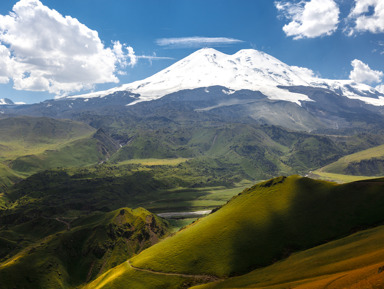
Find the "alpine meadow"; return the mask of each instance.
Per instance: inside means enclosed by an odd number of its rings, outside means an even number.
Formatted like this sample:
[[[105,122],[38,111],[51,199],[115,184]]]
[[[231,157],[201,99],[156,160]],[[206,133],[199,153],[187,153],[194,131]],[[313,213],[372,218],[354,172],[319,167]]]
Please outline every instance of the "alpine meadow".
[[[91,0],[5,0],[0,5],[0,289],[268,289],[384,289],[384,31],[384,0],[213,0],[113,1]]]

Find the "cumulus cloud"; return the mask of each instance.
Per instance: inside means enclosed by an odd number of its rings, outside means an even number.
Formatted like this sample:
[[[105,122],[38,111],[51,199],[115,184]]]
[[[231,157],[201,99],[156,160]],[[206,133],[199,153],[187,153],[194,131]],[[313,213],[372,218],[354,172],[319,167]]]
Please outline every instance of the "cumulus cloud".
[[[287,36],[291,36],[295,39],[308,38],[312,38],[329,35],[333,34],[337,29],[339,22],[339,17],[340,11],[338,5],[332,0],[311,0],[309,1],[292,2],[282,1],[276,1],[275,6],[283,17],[291,21],[291,22],[283,26],[283,30]]]
[[[157,45],[170,48],[195,48],[208,46],[213,47],[239,43],[241,43],[244,41],[238,39],[222,37],[199,37],[198,36],[194,37],[170,38],[165,38],[157,39],[156,42]]]
[[[355,0],[355,5],[348,16],[348,20],[353,23],[354,26],[349,28],[349,35],[352,35],[356,32],[364,32],[368,31],[372,33],[380,33],[384,32],[384,0]]]
[[[354,81],[369,84],[376,83],[380,83],[383,76],[383,72],[379,71],[373,70],[366,64],[359,60],[355,59],[351,62],[353,69],[350,73],[349,78]]]
[[[111,43],[111,47],[106,47],[100,39],[97,32],[90,29],[76,19],[69,16],[63,16],[58,12],[45,6],[38,0],[21,0],[13,6],[13,12],[8,15],[0,15],[0,82],[5,83],[12,79],[15,89],[23,90],[46,91],[57,94],[62,94],[91,88],[97,83],[118,82],[117,74],[126,67],[135,65],[137,60],[132,47],[116,42]]]
[[[292,70],[298,75],[302,78],[307,79],[314,78],[318,76],[310,69],[303,67],[294,66],[290,66],[291,70]]]
[[[3,45],[0,44],[0,83],[4,84],[9,82],[9,76],[11,73],[10,69],[13,67],[12,62],[10,55],[10,53],[7,48]]]
[[[134,67],[137,63],[137,58],[134,51],[132,47],[125,45],[127,44],[122,44],[118,41],[114,41],[113,44],[113,51],[116,57],[117,62],[119,63],[120,67],[125,68],[128,66]]]

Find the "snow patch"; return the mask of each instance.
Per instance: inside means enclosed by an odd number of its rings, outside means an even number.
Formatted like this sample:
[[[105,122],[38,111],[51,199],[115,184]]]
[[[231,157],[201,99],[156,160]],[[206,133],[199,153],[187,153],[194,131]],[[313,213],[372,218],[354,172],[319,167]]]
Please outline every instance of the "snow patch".
[[[222,92],[227,95],[230,95],[235,93],[237,91],[233,90],[227,90],[223,89]]]

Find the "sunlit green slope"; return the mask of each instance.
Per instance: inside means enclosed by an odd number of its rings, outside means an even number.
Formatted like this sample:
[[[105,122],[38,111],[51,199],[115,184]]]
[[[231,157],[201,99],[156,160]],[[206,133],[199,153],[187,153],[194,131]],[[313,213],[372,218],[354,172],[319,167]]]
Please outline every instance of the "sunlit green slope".
[[[384,221],[384,180],[380,179],[339,185],[332,183],[314,180],[297,176],[292,176],[287,178],[281,177],[259,184],[243,192],[217,211],[175,235],[144,251],[130,261],[134,267],[153,271],[216,276],[220,278],[247,273],[257,268],[267,266],[290,255],[294,252],[304,250],[350,234],[354,230],[375,225]],[[121,270],[116,278],[111,278],[114,285],[125,280],[127,285],[120,288],[129,288],[129,281],[134,273],[128,266],[126,272]],[[119,288],[109,286],[107,281],[101,288]],[[100,286],[97,279],[91,286]],[[162,278],[166,281],[166,276],[157,275],[157,279]],[[147,284],[147,288],[155,288],[151,284]]]
[[[43,170],[59,167],[66,167],[83,166],[93,164],[104,161],[117,151],[119,145],[115,143],[112,139],[101,130],[95,131],[95,129],[86,124],[70,120],[59,120],[48,118],[16,117],[12,118],[0,119],[0,192],[22,178]]]
[[[98,163],[106,160],[112,153],[116,151],[116,144],[113,143],[113,140],[108,140],[103,132],[97,132],[91,135],[86,136],[81,139],[68,142],[58,145],[56,149],[46,150],[40,153],[29,155],[24,155],[17,158],[9,163],[9,167],[17,172],[29,175],[40,171],[60,167],[80,167]],[[102,134],[103,136],[104,140],[100,140]]]
[[[10,186],[14,183],[22,179],[21,178],[15,171],[14,171],[7,166],[1,163],[0,164],[0,193],[4,191],[5,191],[6,188]]]
[[[356,227],[372,225],[384,220],[384,214],[382,210],[384,203],[384,185],[381,181],[352,183],[344,185],[337,185],[330,183],[322,182],[296,176],[286,178],[279,178],[257,185],[231,200],[229,204],[186,230],[135,257],[132,261],[134,266],[163,271],[203,273],[224,276],[246,272],[253,268],[267,265],[293,251],[305,249],[347,234]]]
[[[337,161],[330,164],[318,170],[319,172],[340,174],[360,176],[380,176],[384,175],[384,145],[381,145],[365,150],[352,154],[345,156],[341,158]]]
[[[24,116],[22,117],[17,117],[0,119],[0,143],[21,145],[27,150],[34,145],[41,144],[49,145],[54,144],[61,143],[65,141],[77,139],[82,137],[95,131],[96,130],[83,123],[70,120],[61,120],[43,117],[30,117]],[[16,148],[10,146],[8,149],[13,150]]]

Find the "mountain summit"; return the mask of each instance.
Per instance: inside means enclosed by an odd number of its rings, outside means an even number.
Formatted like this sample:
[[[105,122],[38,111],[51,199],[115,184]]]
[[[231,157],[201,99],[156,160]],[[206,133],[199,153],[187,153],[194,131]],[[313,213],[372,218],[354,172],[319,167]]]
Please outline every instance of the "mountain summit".
[[[2,98],[4,99],[0,99],[0,105],[13,105],[14,103],[13,101],[7,98]]]
[[[384,105],[384,95],[367,85],[356,83],[351,80],[329,80],[316,77],[311,70],[295,66],[290,66],[267,54],[253,49],[241,50],[232,55],[228,55],[211,48],[204,48],[195,52],[165,69],[143,80],[137,81],[104,91],[69,97],[73,98],[81,98],[102,97],[120,91],[127,91],[140,95],[138,100],[132,103],[153,100],[181,90],[215,86],[222,86],[228,89],[227,93],[243,89],[259,91],[272,100],[282,100],[294,102],[300,105],[301,101],[309,101],[311,100],[306,94],[290,92],[287,88],[293,86],[319,87],[328,89],[352,99],[359,99],[367,103],[375,105]]]

